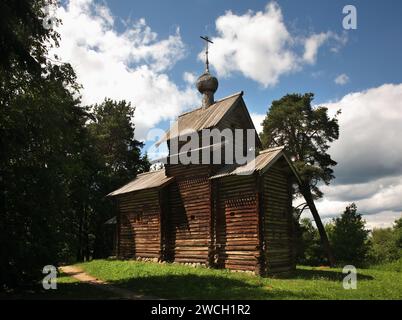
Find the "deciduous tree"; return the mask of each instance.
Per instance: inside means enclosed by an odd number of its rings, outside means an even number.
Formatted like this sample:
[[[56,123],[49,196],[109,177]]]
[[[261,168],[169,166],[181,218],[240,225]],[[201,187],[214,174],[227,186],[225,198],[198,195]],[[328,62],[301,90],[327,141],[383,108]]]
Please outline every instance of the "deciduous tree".
[[[339,262],[360,266],[364,264],[367,260],[367,253],[368,255],[370,245],[368,241],[369,232],[365,227],[365,222],[357,211],[357,207],[355,203],[353,203],[347,206],[343,214],[333,220],[334,225],[330,233],[330,239],[333,249],[335,257]]]

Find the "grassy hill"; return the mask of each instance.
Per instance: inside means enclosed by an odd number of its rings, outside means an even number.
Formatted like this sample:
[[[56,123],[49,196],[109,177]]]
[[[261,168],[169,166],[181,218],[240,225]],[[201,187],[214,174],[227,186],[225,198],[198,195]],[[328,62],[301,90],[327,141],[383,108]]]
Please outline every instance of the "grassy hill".
[[[117,287],[128,289],[140,294],[168,299],[316,299],[402,299],[402,259],[396,262],[375,266],[365,269],[358,269],[357,290],[343,290],[342,281],[345,276],[340,269],[298,266],[294,274],[285,278],[263,278],[251,274],[232,272],[225,270],[210,269],[203,267],[193,267],[176,264],[161,264],[149,262],[102,260],[96,260],[76,265],[99,279],[107,281]],[[89,284],[80,282],[61,273],[58,278],[58,289],[13,295],[0,296],[4,299],[119,299],[116,295]]]
[[[368,269],[358,269],[357,290],[344,290],[342,283],[344,276],[341,269],[318,268],[301,266],[297,268],[295,274],[286,278],[264,278],[249,274],[231,272],[227,270],[220,270],[174,264],[161,264],[148,262],[96,260],[78,265],[90,274],[121,287],[131,289],[139,293],[170,299],[402,299],[402,260],[389,264]]]

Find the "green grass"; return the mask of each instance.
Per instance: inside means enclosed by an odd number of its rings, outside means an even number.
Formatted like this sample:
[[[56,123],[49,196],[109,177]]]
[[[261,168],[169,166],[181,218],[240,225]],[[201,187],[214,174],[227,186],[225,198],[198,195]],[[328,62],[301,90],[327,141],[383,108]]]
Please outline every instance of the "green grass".
[[[373,269],[380,270],[388,271],[393,272],[399,272],[402,278],[402,259],[400,259],[396,261],[383,264],[372,266]]]
[[[88,299],[116,299],[118,296],[89,284],[83,283],[75,279],[63,274],[60,274],[57,279],[57,289],[53,290],[52,289],[46,290],[42,289],[42,285],[38,283],[38,287],[31,290],[22,291],[4,294],[0,294],[0,299],[10,299],[14,300],[18,299],[29,300],[34,300],[71,299],[85,300]]]
[[[378,266],[374,268],[358,270],[358,281],[356,290],[344,290],[342,284],[343,275],[341,269],[324,269],[309,267],[298,267],[294,274],[285,278],[265,278],[243,273],[236,273],[225,270],[210,269],[202,267],[195,268],[177,264],[161,264],[148,262],[128,261],[96,260],[78,265],[88,273],[123,288],[127,288],[142,294],[171,299],[402,299],[402,274],[399,267],[402,263],[402,260],[394,265],[387,265],[382,268]]]

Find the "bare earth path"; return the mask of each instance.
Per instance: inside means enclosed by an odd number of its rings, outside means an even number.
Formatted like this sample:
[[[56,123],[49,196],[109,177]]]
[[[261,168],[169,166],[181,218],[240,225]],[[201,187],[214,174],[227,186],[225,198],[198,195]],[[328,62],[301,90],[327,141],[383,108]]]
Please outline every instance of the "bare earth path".
[[[105,281],[96,278],[88,274],[81,269],[75,266],[63,266],[58,269],[65,274],[78,280],[92,285],[98,287],[99,289],[106,290],[115,294],[122,299],[137,300],[154,300],[159,298],[147,296],[141,294],[137,294],[129,290],[116,287],[116,286],[112,285]]]

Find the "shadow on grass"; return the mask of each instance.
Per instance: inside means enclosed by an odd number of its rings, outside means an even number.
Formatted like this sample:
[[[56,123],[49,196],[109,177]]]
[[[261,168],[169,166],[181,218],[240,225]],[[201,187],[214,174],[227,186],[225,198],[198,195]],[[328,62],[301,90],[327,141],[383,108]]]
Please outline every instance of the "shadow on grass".
[[[314,299],[315,296],[307,293],[303,294],[298,294],[290,291],[268,287],[262,283],[250,284],[245,281],[227,278],[223,277],[190,275],[175,275],[173,276],[155,276],[132,278],[126,280],[111,282],[109,283],[121,288],[129,289],[134,293],[166,299],[174,299],[191,300],[198,299],[266,299]],[[94,300],[121,299],[121,297],[114,295],[102,288],[102,285],[93,285],[81,282],[59,283],[57,290],[46,290],[40,289],[33,291],[16,292],[11,294],[0,294],[0,300]]]
[[[317,293],[310,290],[289,290],[283,289],[284,285],[266,278],[250,276],[239,277],[212,275],[179,274],[158,276],[150,274],[117,281],[108,281],[112,285],[130,290],[134,293],[143,295],[169,299],[243,299],[247,300],[260,299],[268,300],[273,299],[279,300],[286,299],[326,299],[326,292]],[[80,282],[58,283],[58,290],[43,290],[33,293],[16,294],[6,297],[0,295],[0,299],[120,299],[120,297],[103,289],[101,284],[96,286]],[[342,272],[333,270],[302,269],[298,268],[293,274],[285,277],[277,277],[273,279],[296,280],[311,280],[342,281],[345,276]],[[370,276],[358,274],[358,280],[373,280],[374,278]]]
[[[312,269],[302,269],[298,268],[297,270],[290,274],[277,276],[276,278],[283,279],[292,279],[315,280],[339,281],[342,282],[346,275],[340,271],[330,270],[320,269],[322,270]],[[372,276],[361,274],[358,270],[357,275],[357,280],[375,280]]]
[[[119,299],[120,297],[105,290],[98,286],[80,282],[73,282],[69,283],[60,283],[55,290],[52,289],[46,290],[39,288],[34,288],[33,290],[29,290],[6,293],[0,293],[0,300],[92,300]]]
[[[294,292],[273,287],[269,285],[261,278],[253,279],[254,281],[241,280],[224,277],[204,275],[201,276],[192,274],[190,275],[152,276],[133,278],[113,282],[111,284],[128,289],[140,294],[149,295],[169,299],[186,299],[190,300],[197,299],[247,299],[251,300],[264,299],[313,299],[319,296],[308,292],[302,293]]]

